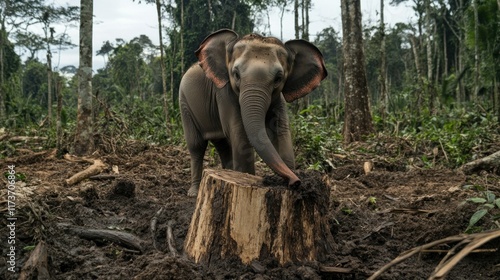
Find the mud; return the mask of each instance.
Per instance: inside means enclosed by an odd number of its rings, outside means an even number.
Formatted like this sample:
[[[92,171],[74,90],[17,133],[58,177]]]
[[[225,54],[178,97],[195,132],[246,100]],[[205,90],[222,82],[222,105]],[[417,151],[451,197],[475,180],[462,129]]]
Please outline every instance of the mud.
[[[406,250],[443,238],[463,233],[477,206],[466,202],[467,198],[479,196],[477,189],[469,186],[479,186],[500,195],[500,176],[488,173],[469,176],[447,169],[399,168],[394,165],[376,164],[372,172],[365,174],[362,161],[345,160],[327,174],[316,172],[299,170],[298,175],[302,181],[299,191],[304,195],[315,195],[314,188],[329,188],[329,198],[322,198],[328,205],[330,229],[334,239],[334,252],[322,263],[291,264],[281,268],[276,261],[266,259],[246,267],[235,259],[224,260],[210,267],[193,263],[182,254],[184,241],[195,205],[195,199],[186,196],[189,185],[189,156],[183,148],[147,146],[137,151],[118,155],[98,155],[110,168],[103,173],[115,175],[82,182],[73,186],[65,186],[64,180],[89,166],[87,162],[73,162],[57,157],[52,153],[34,157],[19,154],[2,162],[3,167],[14,163],[16,172],[26,177],[16,184],[17,201],[16,208],[16,271],[19,272],[36,244],[43,239],[48,245],[49,269],[52,279],[338,279],[365,279]],[[500,279],[500,251],[490,251],[469,254],[451,271],[447,279]],[[379,279],[426,279],[446,254],[442,252],[424,252],[388,270]],[[142,252],[102,240],[88,240],[69,233],[62,228],[63,223],[93,229],[119,230],[133,234],[141,240]],[[18,274],[7,271],[6,217],[0,220],[0,230],[2,254],[0,258],[0,279],[17,279]],[[173,221],[172,228],[176,250],[181,254],[175,256],[168,250],[166,234],[169,221]],[[486,216],[477,224],[485,229],[496,227],[490,216]],[[351,269],[350,273],[326,273],[324,267],[339,267]],[[7,205],[5,189],[1,189],[0,208],[6,214]],[[268,184],[286,185],[280,177],[266,176]],[[480,247],[487,249],[500,249],[500,239]],[[258,175],[270,175],[270,171],[258,163]],[[151,221],[155,216],[157,221],[154,236],[151,230]],[[207,158],[205,165],[218,168],[214,160]],[[118,174],[113,173],[112,166],[118,169]],[[1,179],[6,186],[6,177]],[[442,245],[443,250],[451,248]]]

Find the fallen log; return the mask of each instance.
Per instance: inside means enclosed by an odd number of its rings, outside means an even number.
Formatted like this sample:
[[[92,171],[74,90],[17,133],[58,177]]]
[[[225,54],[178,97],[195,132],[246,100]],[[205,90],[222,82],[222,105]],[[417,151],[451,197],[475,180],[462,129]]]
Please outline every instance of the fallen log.
[[[320,261],[332,251],[333,239],[329,230],[327,215],[330,189],[320,180],[314,184],[321,187],[307,189],[293,190],[280,186],[265,186],[262,177],[251,175],[229,170],[213,170],[205,169],[196,202],[196,206],[186,238],[184,246],[184,252],[197,263],[211,263],[223,258],[237,257],[245,264],[249,264],[255,260],[275,259],[281,264]]]
[[[48,260],[48,256],[46,243],[44,241],[40,241],[32,252],[29,258],[24,265],[21,270],[18,279],[21,280],[36,279],[40,280],[51,279],[49,271]]]
[[[80,237],[81,238],[101,242],[105,241],[114,243],[121,246],[141,252],[143,252],[143,246],[142,248],[143,241],[138,237],[130,233],[125,232],[116,230],[98,229],[93,229],[61,223],[59,223],[58,226],[63,228],[67,231]]]
[[[104,164],[101,160],[97,159],[93,160],[93,164],[86,169],[75,174],[68,179],[65,180],[66,185],[70,186],[73,185],[90,177],[96,175],[100,173],[106,168],[106,164]]]
[[[471,162],[464,164],[458,169],[462,171],[466,174],[471,174],[479,171],[486,170],[490,170],[495,169],[500,170],[500,151],[496,152],[483,158],[477,159]]]

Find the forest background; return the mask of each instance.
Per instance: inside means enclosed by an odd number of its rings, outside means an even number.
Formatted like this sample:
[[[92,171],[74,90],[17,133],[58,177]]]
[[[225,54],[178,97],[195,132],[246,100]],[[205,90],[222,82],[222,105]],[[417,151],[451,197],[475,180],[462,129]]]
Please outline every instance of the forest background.
[[[500,96],[500,0],[440,0],[380,1],[379,5],[408,5],[413,9],[415,21],[386,25],[381,12],[377,21],[363,22],[363,43],[367,85],[373,128],[363,140],[376,143],[388,138],[401,139],[411,144],[417,152],[412,160],[420,166],[429,167],[439,164],[454,167],[496,151],[499,143]],[[183,73],[196,59],[193,53],[205,36],[221,28],[232,28],[241,35],[265,29],[269,8],[279,9],[279,15],[293,13],[295,37],[311,41],[323,52],[329,75],[315,91],[306,98],[289,105],[299,168],[322,169],[331,168],[329,157],[346,149],[343,133],[345,116],[352,113],[344,109],[344,57],[340,30],[328,27],[313,35],[309,31],[310,22],[309,13],[314,7],[310,0],[242,0],[234,1],[216,0],[137,1],[137,5],[148,5],[153,9],[159,7],[164,57],[165,83],[162,83],[160,49],[149,37],[140,34],[131,40],[110,39],[94,52],[103,58],[104,68],[96,69],[92,80],[93,106],[93,139],[96,149],[106,152],[116,152],[130,141],[145,141],[151,144],[168,145],[182,145],[183,140],[177,101],[178,85]],[[56,5],[53,1],[33,0],[16,1],[2,0],[0,4],[1,29],[0,44],[0,126],[5,134],[38,137],[44,141],[35,149],[57,147],[61,153],[71,151],[75,136],[78,96],[77,65],[57,69],[52,66],[52,53],[77,46],[66,33],[57,33],[54,24],[79,24],[80,6]],[[16,149],[7,141],[0,143],[2,157],[11,155]],[[41,53],[47,58],[42,62],[39,58]]]

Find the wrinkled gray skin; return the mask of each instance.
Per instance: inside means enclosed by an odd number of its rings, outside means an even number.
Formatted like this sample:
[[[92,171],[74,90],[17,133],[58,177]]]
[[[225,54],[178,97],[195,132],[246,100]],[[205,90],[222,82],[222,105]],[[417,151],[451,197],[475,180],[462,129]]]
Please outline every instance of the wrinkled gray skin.
[[[292,40],[283,44],[279,39],[252,34],[239,38],[235,32],[226,29],[215,32],[207,37],[196,52],[199,62],[188,70],[183,77],[180,86],[180,107],[185,136],[191,157],[191,172],[192,180],[188,195],[196,197],[202,176],[203,158],[209,140],[213,143],[220,157],[223,168],[253,174],[255,173],[255,163],[254,149],[267,165],[278,174],[288,180],[289,185],[299,185],[301,180],[291,171],[295,168],[294,155],[285,101],[290,102],[311,92],[327,75],[322,55],[316,47],[304,40]]]

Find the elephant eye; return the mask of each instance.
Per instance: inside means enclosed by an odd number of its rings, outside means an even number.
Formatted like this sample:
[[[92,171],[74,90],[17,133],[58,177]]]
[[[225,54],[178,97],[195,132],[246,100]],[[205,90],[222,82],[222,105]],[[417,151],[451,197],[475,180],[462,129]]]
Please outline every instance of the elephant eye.
[[[234,74],[234,78],[237,80],[240,80],[240,75],[238,71],[234,71],[233,76]]]
[[[283,74],[279,73],[275,76],[274,82],[275,86],[275,87],[279,86],[283,80]]]

